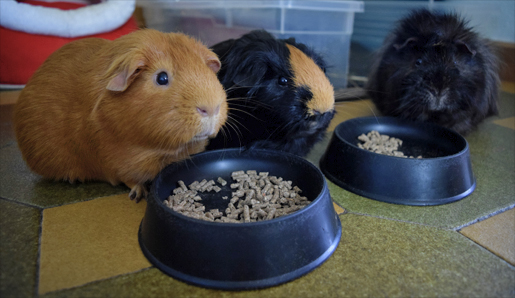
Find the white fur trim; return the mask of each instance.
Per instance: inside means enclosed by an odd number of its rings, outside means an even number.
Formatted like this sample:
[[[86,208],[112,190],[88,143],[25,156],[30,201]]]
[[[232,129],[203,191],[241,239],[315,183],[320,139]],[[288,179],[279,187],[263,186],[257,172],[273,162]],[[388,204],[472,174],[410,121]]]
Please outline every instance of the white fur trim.
[[[0,0],[0,25],[10,29],[35,34],[51,35],[71,38],[102,33],[111,31],[123,25],[132,15],[135,9],[136,0],[109,0],[105,2],[71,10],[63,10],[55,8],[36,6],[24,3],[20,3],[13,0]]]

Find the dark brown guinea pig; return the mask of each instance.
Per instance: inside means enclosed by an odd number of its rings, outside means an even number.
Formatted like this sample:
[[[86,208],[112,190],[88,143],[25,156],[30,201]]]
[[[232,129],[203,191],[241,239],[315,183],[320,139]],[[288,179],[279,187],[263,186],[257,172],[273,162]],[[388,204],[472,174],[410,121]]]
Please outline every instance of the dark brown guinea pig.
[[[215,75],[221,65],[216,55],[199,42],[183,34],[163,33],[148,28],[128,34],[113,41],[96,38],[87,38],[69,43],[51,55],[36,72],[22,91],[14,112],[14,126],[19,147],[26,162],[33,171],[47,178],[71,181],[102,180],[114,185],[121,182],[131,188],[129,198],[139,200],[147,195],[146,183],[155,177],[164,166],[204,150],[208,137],[214,137],[227,118],[227,105],[225,91]]]
[[[415,11],[400,21],[398,27],[387,37],[374,62],[366,88],[377,108],[385,115],[420,121],[432,122],[452,129],[462,134],[466,134],[476,128],[478,124],[487,117],[498,114],[497,101],[499,84],[498,63],[492,47],[468,27],[466,22],[455,13],[434,13],[424,9]]]
[[[211,140],[207,148],[212,149],[239,147],[280,150],[303,156],[307,154],[314,144],[322,139],[330,122],[334,115],[334,90],[325,73],[325,65],[321,57],[303,44],[296,43],[294,39],[280,40],[263,30],[257,30],[244,35],[238,39],[232,39],[213,46],[212,49],[220,58],[223,64],[218,76],[226,90],[229,104],[229,115],[227,123],[217,137]]]

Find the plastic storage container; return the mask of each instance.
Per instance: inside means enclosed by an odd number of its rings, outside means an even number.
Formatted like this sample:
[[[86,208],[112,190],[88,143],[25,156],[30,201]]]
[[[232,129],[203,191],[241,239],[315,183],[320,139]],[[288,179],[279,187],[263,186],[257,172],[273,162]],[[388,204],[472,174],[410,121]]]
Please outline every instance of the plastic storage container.
[[[335,89],[347,87],[347,76],[348,72],[350,41],[353,30],[354,13],[364,11],[364,5],[362,1],[303,1],[299,0],[283,1],[199,1],[195,0],[185,1],[148,0],[137,2],[143,9],[143,13],[147,26],[165,32],[182,32],[198,38],[208,46],[212,45],[230,38],[237,38],[253,29],[265,29],[279,38],[293,38],[312,47],[324,57],[329,67],[327,73]]]

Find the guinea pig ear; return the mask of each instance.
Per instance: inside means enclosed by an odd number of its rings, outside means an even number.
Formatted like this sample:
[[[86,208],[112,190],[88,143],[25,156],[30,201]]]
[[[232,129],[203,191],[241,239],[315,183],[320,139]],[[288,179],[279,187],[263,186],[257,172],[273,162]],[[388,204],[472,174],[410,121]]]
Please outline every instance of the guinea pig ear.
[[[291,37],[287,39],[284,39],[284,43],[285,42],[289,44],[294,45],[296,44],[296,39],[293,37]]]
[[[207,57],[206,62],[207,66],[216,74],[219,71],[221,67],[221,63],[217,57],[211,56],[209,57]]]
[[[408,45],[408,44],[412,42],[416,42],[418,39],[414,37],[411,37],[407,39],[403,42],[405,43],[399,44],[394,44],[393,46],[396,50],[400,50]]]
[[[459,51],[465,53],[469,53],[470,55],[475,56],[476,52],[476,51],[469,47],[468,44],[460,40],[456,40],[455,43]]]
[[[121,92],[125,91],[139,73],[141,69],[145,64],[142,59],[133,59],[128,61],[123,60],[120,62],[117,61],[113,62],[107,74],[115,73],[114,77],[110,80],[106,88],[111,91]]]

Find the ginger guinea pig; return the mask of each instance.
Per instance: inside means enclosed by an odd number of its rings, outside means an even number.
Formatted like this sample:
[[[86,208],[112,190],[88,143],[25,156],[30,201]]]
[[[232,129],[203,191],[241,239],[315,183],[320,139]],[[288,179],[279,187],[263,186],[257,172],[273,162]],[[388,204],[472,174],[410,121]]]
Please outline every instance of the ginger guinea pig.
[[[58,180],[77,181],[97,180],[110,182],[113,186],[121,182],[131,188],[129,198],[139,200],[147,195],[146,183],[154,178],[162,168],[169,164],[204,150],[208,139],[216,134],[227,119],[227,105],[225,92],[216,75],[221,65],[216,55],[199,42],[183,34],[164,33],[144,28],[112,41],[96,38],[87,38],[72,42],[53,53],[35,73],[21,93],[14,112],[14,126],[19,147],[26,162],[33,171],[45,177]]]
[[[228,40],[213,46],[212,50],[220,57],[222,64],[218,77],[226,89],[229,105],[229,120],[217,137],[211,140],[207,150],[234,147],[261,148],[285,151],[302,156],[306,155],[314,145],[324,137],[327,128],[334,115],[334,90],[325,73],[325,63],[319,55],[303,44],[296,43],[294,39],[277,39],[266,31],[257,30],[244,35],[240,38]]]

